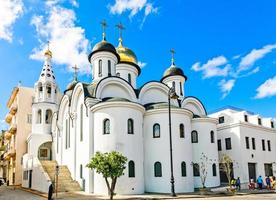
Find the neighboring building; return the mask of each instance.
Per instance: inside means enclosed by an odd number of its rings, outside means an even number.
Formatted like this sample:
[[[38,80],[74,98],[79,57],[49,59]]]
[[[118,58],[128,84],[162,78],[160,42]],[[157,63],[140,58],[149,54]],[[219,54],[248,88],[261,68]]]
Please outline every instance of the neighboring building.
[[[4,154],[6,147],[5,149],[4,140],[4,135],[5,131],[3,129],[0,133],[0,178],[2,178],[6,179],[6,161],[4,159]]]
[[[274,126],[274,122],[272,118],[264,118],[254,113],[232,107],[225,107],[208,116],[218,118],[219,122],[217,128],[218,138],[218,147],[219,155],[226,154],[230,156],[233,160],[233,169],[235,178],[240,177],[242,183],[247,183],[252,177],[255,181],[260,174],[262,177],[269,176],[276,176],[276,130]],[[225,175],[221,175],[222,182],[225,182]]]
[[[6,150],[3,156],[7,163],[6,174],[9,185],[21,185],[22,181],[22,156],[26,153],[27,149],[26,142],[27,137],[31,129],[32,122],[31,121],[31,108],[33,96],[33,89],[19,86],[14,88],[8,101],[7,106],[10,112],[7,114],[5,119],[9,126],[8,130],[4,133],[5,140],[4,145],[6,146]]]

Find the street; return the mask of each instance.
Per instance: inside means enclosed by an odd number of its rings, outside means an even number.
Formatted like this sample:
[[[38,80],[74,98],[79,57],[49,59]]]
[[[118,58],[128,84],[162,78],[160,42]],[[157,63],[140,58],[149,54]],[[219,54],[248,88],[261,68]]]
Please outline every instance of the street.
[[[19,189],[15,189],[15,190],[9,187],[3,186],[1,186],[0,189],[0,200],[44,200],[46,199],[37,195],[32,194],[28,192],[23,191]]]

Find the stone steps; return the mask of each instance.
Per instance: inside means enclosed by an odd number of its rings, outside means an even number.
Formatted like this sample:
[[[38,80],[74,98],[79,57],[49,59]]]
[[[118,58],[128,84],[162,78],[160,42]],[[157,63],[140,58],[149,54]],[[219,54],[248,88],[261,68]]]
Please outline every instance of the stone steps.
[[[80,186],[78,182],[73,180],[71,176],[71,174],[67,166],[63,165],[64,166],[59,166],[58,185],[58,190],[59,192],[74,191],[79,191],[81,190]],[[55,181],[56,169],[57,162],[55,161],[41,161],[41,164],[43,168],[45,171],[49,176],[52,182],[54,182]]]

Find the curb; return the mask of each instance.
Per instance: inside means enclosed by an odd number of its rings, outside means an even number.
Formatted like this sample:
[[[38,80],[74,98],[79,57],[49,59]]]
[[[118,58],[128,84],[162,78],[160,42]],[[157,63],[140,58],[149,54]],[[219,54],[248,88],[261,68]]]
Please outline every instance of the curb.
[[[21,187],[16,187],[16,188],[21,190],[27,192],[40,196],[47,199],[48,197],[48,195],[44,193],[38,192],[38,191],[27,188]]]

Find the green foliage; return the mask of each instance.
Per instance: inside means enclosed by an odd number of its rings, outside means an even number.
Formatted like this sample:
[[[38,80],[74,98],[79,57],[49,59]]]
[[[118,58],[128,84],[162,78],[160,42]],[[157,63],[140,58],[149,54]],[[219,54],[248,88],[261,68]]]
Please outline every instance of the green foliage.
[[[231,187],[231,181],[232,167],[233,161],[229,155],[223,154],[221,158],[220,159],[221,166],[221,170],[225,172],[227,177],[229,186]]]

